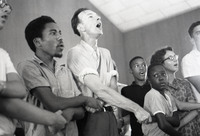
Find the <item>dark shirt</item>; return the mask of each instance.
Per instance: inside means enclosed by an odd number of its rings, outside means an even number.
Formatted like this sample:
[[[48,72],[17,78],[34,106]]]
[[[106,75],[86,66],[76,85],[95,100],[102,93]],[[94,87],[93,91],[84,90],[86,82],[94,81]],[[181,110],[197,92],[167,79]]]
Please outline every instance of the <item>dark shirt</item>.
[[[132,84],[123,88],[122,89],[121,94],[127,98],[133,101],[138,104],[142,107],[143,107],[144,102],[144,98],[146,94],[151,88],[150,84],[148,83],[150,82],[147,82],[142,86],[137,85],[134,81]],[[137,119],[133,113],[126,111],[123,112],[123,116],[124,116],[129,114],[130,116],[130,123],[132,131],[131,132],[131,136],[143,136],[141,125],[141,124],[137,122]]]

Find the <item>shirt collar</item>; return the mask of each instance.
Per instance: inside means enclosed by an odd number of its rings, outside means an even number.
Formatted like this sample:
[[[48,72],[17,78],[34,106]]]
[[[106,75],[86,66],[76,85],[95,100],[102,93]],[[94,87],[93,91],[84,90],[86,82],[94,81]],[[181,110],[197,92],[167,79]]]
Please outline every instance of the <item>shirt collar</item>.
[[[194,47],[193,52],[196,56],[200,56],[200,51],[195,48]]]
[[[48,67],[42,60],[35,55],[33,56],[33,60],[40,64],[41,65],[42,64]],[[61,67],[59,66],[64,67],[65,66],[64,62],[63,64],[58,64],[56,60],[54,59],[55,64],[55,68],[59,67],[57,66]]]
[[[144,85],[142,85],[143,86],[150,85],[148,80],[147,80]],[[136,82],[134,80],[131,85],[135,85],[140,86],[140,85],[136,84]]]
[[[95,46],[97,50],[95,51],[89,44],[82,40],[80,42],[81,47],[82,45],[84,49],[85,48],[88,52],[88,53],[93,54],[93,53],[97,53],[99,57],[99,49],[97,45],[97,43]]]

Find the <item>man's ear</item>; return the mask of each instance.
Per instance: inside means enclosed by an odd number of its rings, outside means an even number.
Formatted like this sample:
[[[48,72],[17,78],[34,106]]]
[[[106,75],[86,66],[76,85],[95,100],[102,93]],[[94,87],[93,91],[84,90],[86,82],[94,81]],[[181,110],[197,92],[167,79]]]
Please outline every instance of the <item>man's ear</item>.
[[[129,67],[129,73],[132,74],[133,74],[133,72]]]
[[[192,44],[192,45],[196,46],[196,45],[195,41],[193,37],[190,37],[190,41]]]
[[[77,27],[77,28],[79,31],[80,32],[84,32],[85,30],[85,29],[83,25],[84,24],[79,23]]]
[[[33,39],[33,43],[34,43],[36,47],[40,47],[41,45],[41,38],[38,37]]]

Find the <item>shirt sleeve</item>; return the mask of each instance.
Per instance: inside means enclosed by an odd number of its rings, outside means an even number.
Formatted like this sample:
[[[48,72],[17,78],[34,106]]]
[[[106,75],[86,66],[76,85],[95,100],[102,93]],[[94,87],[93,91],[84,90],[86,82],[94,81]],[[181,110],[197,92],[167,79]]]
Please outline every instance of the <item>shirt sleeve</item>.
[[[9,54],[5,51],[4,51],[3,55],[4,53],[3,57],[5,60],[6,74],[11,73],[17,73],[17,72],[10,58]]]
[[[164,109],[165,105],[163,103],[163,99],[156,93],[147,93],[145,97],[144,108],[145,109],[146,109],[153,115],[158,114],[156,113],[161,113],[165,114],[165,107]]]
[[[37,87],[43,87],[45,86],[50,87],[50,85],[47,80],[43,77],[38,67],[36,66],[34,66],[36,65],[32,63],[27,61],[27,62],[20,63],[18,68],[21,68],[17,70],[21,71],[19,72],[21,75],[28,90],[29,91]]]
[[[68,52],[67,59],[67,63],[69,68],[72,72],[79,80],[80,82],[84,84],[84,80],[83,80],[85,76],[89,74],[93,74],[99,76],[99,75],[97,71],[96,64],[92,62],[88,56],[83,54],[82,52],[81,54],[81,51],[73,49],[72,49]]]

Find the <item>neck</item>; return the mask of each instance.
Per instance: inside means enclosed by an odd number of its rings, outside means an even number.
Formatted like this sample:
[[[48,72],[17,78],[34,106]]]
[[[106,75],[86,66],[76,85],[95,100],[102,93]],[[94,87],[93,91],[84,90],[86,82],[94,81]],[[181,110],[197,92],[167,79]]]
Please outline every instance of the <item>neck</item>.
[[[137,80],[136,78],[135,82],[137,85],[142,86],[146,83],[146,80]]]
[[[197,50],[200,51],[200,45],[196,45]]]
[[[172,73],[172,72],[167,71],[168,79],[168,80],[171,85],[176,77],[175,74],[175,72]]]
[[[35,55],[41,60],[49,67],[54,70],[54,61],[53,57],[49,55],[39,51],[38,52],[37,51]]]
[[[81,35],[81,39],[91,46],[94,50],[96,50],[96,46],[98,41],[98,38],[89,36],[90,35]]]

